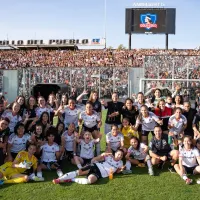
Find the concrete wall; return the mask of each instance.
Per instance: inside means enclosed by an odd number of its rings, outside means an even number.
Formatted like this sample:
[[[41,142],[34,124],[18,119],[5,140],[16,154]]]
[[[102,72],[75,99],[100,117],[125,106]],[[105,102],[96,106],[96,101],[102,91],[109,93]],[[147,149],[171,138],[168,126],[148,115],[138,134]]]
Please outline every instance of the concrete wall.
[[[15,100],[18,95],[18,71],[16,70],[4,70],[3,73],[3,94],[8,101],[9,103]]]
[[[137,93],[140,92],[139,89],[139,84],[140,78],[144,78],[144,69],[142,68],[130,68],[129,73],[129,83],[130,97],[133,93]]]

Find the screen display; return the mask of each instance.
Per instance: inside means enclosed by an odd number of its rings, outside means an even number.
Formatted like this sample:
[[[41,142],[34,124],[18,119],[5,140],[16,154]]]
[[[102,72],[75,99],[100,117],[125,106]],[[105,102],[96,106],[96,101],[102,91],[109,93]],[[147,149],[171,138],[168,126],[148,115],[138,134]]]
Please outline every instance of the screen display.
[[[166,10],[164,9],[134,9],[133,24],[133,33],[165,33],[166,31]]]

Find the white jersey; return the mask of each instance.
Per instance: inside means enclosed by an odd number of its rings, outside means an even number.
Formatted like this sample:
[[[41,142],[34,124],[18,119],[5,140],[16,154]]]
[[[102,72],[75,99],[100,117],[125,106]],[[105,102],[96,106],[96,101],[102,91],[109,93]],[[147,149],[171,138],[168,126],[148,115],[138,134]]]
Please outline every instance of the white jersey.
[[[140,110],[141,106],[145,105],[143,104],[138,103],[140,102],[136,102],[132,105],[135,106],[139,109],[137,110]]]
[[[88,159],[92,159],[94,156],[94,148],[93,150],[94,144],[94,140],[92,140],[88,143],[87,143],[83,140],[81,140],[80,143],[81,148],[80,153],[80,157],[83,158]]]
[[[200,156],[200,154],[198,150],[196,149],[198,148],[194,148],[190,150],[185,150],[185,148],[183,148],[180,150],[179,157],[182,157],[182,165],[186,166],[187,167],[194,167],[198,165],[196,158]]]
[[[84,111],[80,113],[79,119],[83,120],[84,127],[85,126],[89,128],[91,128],[97,125],[97,122],[101,121],[100,120],[100,118],[97,112],[93,111],[93,114],[91,115],[86,114],[86,111]]]
[[[111,148],[113,151],[117,151],[117,150],[121,145],[121,141],[124,141],[124,136],[120,133],[117,134],[117,136],[113,136],[111,132],[109,132],[106,136],[106,142],[109,143],[110,143]]]
[[[74,147],[73,149],[74,145],[75,138],[74,134],[70,135],[68,135],[68,131],[65,131],[62,135],[62,136],[65,140],[65,149],[68,151],[74,151]]]
[[[9,125],[10,131],[12,134],[14,132],[14,128],[18,122],[22,121],[22,120],[21,116],[17,115],[13,116],[13,115],[11,111],[7,112],[4,112],[2,115],[3,118],[7,117],[10,121]]]
[[[14,133],[13,133],[9,136],[8,141],[8,143],[12,145],[11,148],[10,152],[11,151],[13,153],[17,153],[26,149],[26,144],[29,139],[30,139],[30,135],[28,134],[24,134],[23,137],[19,138],[21,137],[19,137]]]
[[[149,112],[149,116],[147,117],[143,117],[142,115],[142,120],[140,121],[137,117],[136,123],[137,125],[142,124],[142,130],[147,131],[153,131],[155,126],[156,126],[156,121],[160,119],[154,114],[155,113]]]
[[[36,109],[36,116],[39,117],[41,116],[43,112],[47,112],[49,115],[50,117],[50,112],[53,112],[53,109],[51,108],[46,107],[44,108],[39,107],[37,108]]]
[[[165,106],[169,108],[173,108],[173,105],[172,104],[166,103]]]
[[[68,107],[64,109],[63,114],[64,112],[64,120],[65,128],[66,128],[70,125],[68,124],[74,123],[76,128],[77,126],[78,128],[78,116],[81,111],[81,107],[76,105],[76,107],[72,110]]]
[[[97,166],[99,170],[100,171],[103,178],[108,177],[111,169],[112,169],[112,170],[114,174],[117,170],[118,169],[122,167],[123,165],[123,164],[122,160],[118,161],[115,161],[113,157],[114,156],[106,156],[105,159],[105,161],[100,163],[96,163]]]
[[[142,143],[140,143],[140,146],[138,150],[134,149],[131,145],[130,148],[129,146],[128,153],[130,153],[130,155],[134,156],[134,159],[140,160],[144,160],[146,158],[147,154],[148,153],[144,153],[144,149],[146,148],[146,145]]]
[[[183,126],[187,124],[187,120],[185,116],[181,114],[181,116],[179,120],[178,121],[175,117],[175,115],[172,115],[169,119],[168,124],[170,125],[174,125],[174,127],[170,129],[170,132],[172,132],[176,135],[180,133],[183,127]]]
[[[48,143],[46,143],[39,148],[42,150],[42,154],[41,161],[44,162],[56,162],[57,160],[56,156],[56,152],[60,151],[59,150],[59,148],[58,144],[54,143],[52,143],[54,144],[50,146]]]

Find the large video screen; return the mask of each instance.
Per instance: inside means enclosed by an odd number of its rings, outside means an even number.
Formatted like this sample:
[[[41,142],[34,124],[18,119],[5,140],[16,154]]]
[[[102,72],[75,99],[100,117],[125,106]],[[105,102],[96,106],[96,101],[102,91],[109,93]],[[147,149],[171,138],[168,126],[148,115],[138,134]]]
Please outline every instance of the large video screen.
[[[136,33],[165,33],[166,31],[166,10],[164,9],[134,9],[133,20],[133,32]]]

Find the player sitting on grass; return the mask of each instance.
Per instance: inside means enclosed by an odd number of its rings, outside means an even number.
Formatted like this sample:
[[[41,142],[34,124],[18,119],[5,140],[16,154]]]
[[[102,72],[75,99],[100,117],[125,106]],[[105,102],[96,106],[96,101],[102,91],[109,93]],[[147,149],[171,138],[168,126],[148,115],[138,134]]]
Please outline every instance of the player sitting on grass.
[[[54,139],[55,137],[54,133],[48,130],[47,133],[47,143],[46,143],[40,147],[41,151],[42,151],[41,162],[38,167],[37,170],[37,175],[39,178],[43,178],[42,175],[42,170],[46,169],[53,170],[57,170],[57,174],[59,177],[63,175],[62,170],[61,172],[60,164],[59,166],[58,162],[60,158],[60,149],[58,145],[59,144],[54,143]]]
[[[183,146],[180,151],[179,156],[179,164],[176,164],[174,167],[176,171],[186,183],[186,184],[190,184],[192,183],[192,179],[189,179],[187,175],[188,174],[200,174],[200,154],[197,148],[193,146],[192,142],[192,138],[189,136],[185,136],[183,140]],[[200,180],[197,180],[197,183],[200,184]]]
[[[0,185],[10,183],[21,183],[29,181],[27,180],[41,181],[43,180],[35,176],[35,172],[37,168],[37,159],[34,155],[34,154],[36,151],[36,147],[34,144],[30,144],[28,148],[28,151],[20,151],[13,162],[8,162],[0,166],[0,180]],[[30,175],[23,174],[32,168],[33,168],[33,173]]]
[[[130,140],[130,143],[131,145],[128,150],[126,157],[126,170],[125,170],[121,173],[125,174],[132,173],[131,168],[131,164],[135,165],[142,166],[142,163],[145,167],[145,165],[144,163],[147,163],[149,175],[153,176],[154,174],[152,166],[150,156],[146,153],[148,153],[148,146],[144,145],[146,144],[140,143],[140,142],[138,138],[133,136]]]
[[[77,166],[80,169],[84,166],[91,163],[91,161],[94,157],[94,145],[100,141],[100,138],[95,139],[92,139],[92,134],[89,132],[87,131],[83,133],[83,139],[76,138],[76,141],[79,145],[80,143],[80,157],[75,155],[77,154],[75,152],[74,155],[74,159]]]
[[[168,143],[168,139],[167,135],[163,134],[162,135],[162,130],[160,126],[155,126],[154,131],[155,136],[154,136],[149,144],[149,153],[151,157],[151,161],[153,165],[159,164],[158,165],[158,166],[161,170],[163,167],[164,163],[168,160],[172,161],[171,162],[171,166],[168,168],[171,173],[174,172],[174,165],[178,159],[178,154],[179,154],[178,150],[172,150],[169,144]]]
[[[120,149],[116,151],[114,156],[110,153],[103,153],[99,156],[95,157],[92,161],[93,164],[91,164],[81,169],[67,173],[61,177],[57,179],[54,179],[52,183],[57,184],[65,182],[75,182],[79,184],[91,184],[95,183],[98,179],[103,178],[105,178],[109,176],[111,169],[113,173],[119,173],[121,172],[123,168],[123,164],[122,160],[124,152]],[[87,175],[87,178],[76,178],[77,176],[81,176],[83,175]]]

